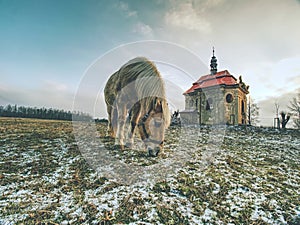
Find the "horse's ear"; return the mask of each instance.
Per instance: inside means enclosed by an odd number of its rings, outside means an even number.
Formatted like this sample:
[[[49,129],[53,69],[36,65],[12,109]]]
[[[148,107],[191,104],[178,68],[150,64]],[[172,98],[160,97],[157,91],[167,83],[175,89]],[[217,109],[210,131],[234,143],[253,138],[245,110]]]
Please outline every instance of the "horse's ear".
[[[160,99],[156,98],[155,103],[155,107],[154,108],[156,113],[162,112],[163,111],[162,107],[162,103]]]

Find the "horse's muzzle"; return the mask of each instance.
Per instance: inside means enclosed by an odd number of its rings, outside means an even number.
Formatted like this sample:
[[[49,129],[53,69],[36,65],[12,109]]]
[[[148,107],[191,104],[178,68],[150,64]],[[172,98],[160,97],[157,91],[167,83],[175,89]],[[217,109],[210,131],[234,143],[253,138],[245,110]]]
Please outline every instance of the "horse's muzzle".
[[[153,157],[157,157],[160,151],[160,147],[156,147],[153,149],[150,147],[147,148],[148,152],[148,156]]]

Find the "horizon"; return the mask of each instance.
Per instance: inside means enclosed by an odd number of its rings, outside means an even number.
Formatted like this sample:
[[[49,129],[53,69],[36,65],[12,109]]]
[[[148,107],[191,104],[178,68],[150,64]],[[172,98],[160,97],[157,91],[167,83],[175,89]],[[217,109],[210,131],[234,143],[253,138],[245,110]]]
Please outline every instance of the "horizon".
[[[83,113],[84,116],[87,116],[94,120],[104,120],[108,121],[108,117],[100,117],[94,116],[88,113],[81,111],[77,111],[73,110],[73,111],[60,108],[46,107],[31,106],[27,105],[28,106],[22,105],[12,104],[8,104],[6,105],[0,105],[0,108],[3,107],[3,109],[7,107],[9,105],[13,107],[22,107],[36,109],[47,109],[47,110],[51,109],[55,111],[62,111],[65,113],[69,113],[69,111],[72,115],[79,116],[77,115]],[[225,125],[228,126],[234,126],[232,127],[241,126],[249,126],[259,128],[268,128],[279,129],[275,127],[274,128],[274,124],[270,125],[270,126],[258,124],[253,124],[249,125],[248,123],[244,125],[238,124],[240,125]],[[14,118],[31,119],[48,119],[50,118],[27,117],[23,116],[24,117],[16,116],[1,116],[0,114],[0,117]],[[298,129],[293,127],[293,122],[292,117],[288,124],[287,122],[287,127],[283,129],[291,129],[296,130]],[[214,125],[203,125],[205,126],[216,126]],[[62,120],[60,119],[50,119],[51,120]],[[176,111],[174,111],[170,113],[172,114]],[[281,119],[280,114],[278,118]],[[179,113],[179,117],[180,119],[180,115]],[[272,119],[276,119],[275,117]],[[202,125],[198,125],[201,126],[203,126]],[[283,128],[278,128],[281,129]]]

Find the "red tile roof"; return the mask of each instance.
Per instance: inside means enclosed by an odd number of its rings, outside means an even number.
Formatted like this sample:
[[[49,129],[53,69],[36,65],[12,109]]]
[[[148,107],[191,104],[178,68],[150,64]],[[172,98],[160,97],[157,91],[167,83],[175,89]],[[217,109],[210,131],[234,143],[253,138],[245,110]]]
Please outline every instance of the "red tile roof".
[[[202,76],[194,83],[193,83],[192,87],[187,90],[184,94],[188,94],[193,92],[197,89],[205,88],[214,86],[219,85],[223,85],[230,86],[238,84],[237,81],[237,79],[226,70],[218,72],[216,74],[212,75],[210,74]]]

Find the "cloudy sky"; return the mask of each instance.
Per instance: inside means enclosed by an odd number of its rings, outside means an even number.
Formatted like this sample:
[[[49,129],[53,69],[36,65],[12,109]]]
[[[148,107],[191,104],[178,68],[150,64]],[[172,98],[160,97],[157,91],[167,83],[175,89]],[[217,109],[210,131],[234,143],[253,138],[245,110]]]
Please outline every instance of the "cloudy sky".
[[[262,124],[271,126],[275,111],[274,103],[278,102],[281,110],[286,110],[289,100],[296,94],[300,87],[300,1],[294,0],[253,0],[249,1],[229,0],[149,0],[107,0],[89,1],[29,0],[25,1],[5,0],[0,0],[0,105],[12,104],[72,109],[74,96],[86,73],[93,63],[102,56],[121,46],[138,41],[154,40],[172,43],[183,47],[192,52],[200,58],[204,65],[199,65],[199,71],[191,76],[196,79],[209,71],[209,63],[212,53],[212,46],[215,47],[219,70],[226,69],[236,76],[243,75],[243,81],[250,85],[250,95],[259,104]],[[191,84],[191,79],[186,79],[177,71],[177,77],[181,76],[180,82],[176,83],[176,79],[172,81],[183,90]],[[166,66],[158,65],[164,77],[176,72]],[[106,116],[100,109],[96,116]],[[107,78],[110,74],[98,74],[101,76]],[[202,68],[206,65],[206,71]]]

